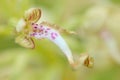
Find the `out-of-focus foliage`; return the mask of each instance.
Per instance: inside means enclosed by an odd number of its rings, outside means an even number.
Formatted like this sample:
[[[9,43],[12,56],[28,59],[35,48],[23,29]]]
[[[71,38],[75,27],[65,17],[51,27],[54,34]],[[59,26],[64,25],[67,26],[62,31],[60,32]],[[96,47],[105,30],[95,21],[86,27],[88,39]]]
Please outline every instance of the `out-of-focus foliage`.
[[[0,80],[119,80],[120,78],[119,73],[120,75],[120,50],[119,52],[120,44],[120,36],[119,38],[120,30],[120,7],[119,5],[120,1],[118,0],[63,0],[1,0],[0,3]],[[80,54],[81,53],[86,52],[93,56],[95,61],[95,63],[94,68],[90,69],[84,67],[80,67],[75,71],[72,70],[63,54],[56,45],[47,40],[40,40],[42,41],[35,40],[36,46],[37,47],[33,50],[23,48],[15,43],[14,40],[15,36],[15,32],[14,30],[18,20],[22,17],[24,11],[32,7],[40,7],[42,11],[42,16],[41,21],[48,21],[48,22],[56,24],[66,29],[71,30],[78,32],[78,36],[70,35],[63,35],[66,41],[70,47],[72,51],[75,56]]]

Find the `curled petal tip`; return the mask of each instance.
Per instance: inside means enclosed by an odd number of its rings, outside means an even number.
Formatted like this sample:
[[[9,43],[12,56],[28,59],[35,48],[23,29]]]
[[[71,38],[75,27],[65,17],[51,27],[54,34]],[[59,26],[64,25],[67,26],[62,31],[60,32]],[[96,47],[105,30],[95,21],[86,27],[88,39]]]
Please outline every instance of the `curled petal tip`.
[[[93,57],[92,57],[87,54],[82,54],[79,59],[80,62],[85,66],[89,68],[92,68],[94,64],[94,60]]]
[[[79,68],[81,64],[82,65],[86,67],[91,68],[92,68],[94,64],[94,59],[90,56],[87,54],[81,54],[80,56],[75,63],[71,64],[73,70],[75,70]]]
[[[87,68],[92,68],[94,64],[94,62],[93,58],[89,56],[89,58],[88,56],[84,62],[84,66],[89,67]]]

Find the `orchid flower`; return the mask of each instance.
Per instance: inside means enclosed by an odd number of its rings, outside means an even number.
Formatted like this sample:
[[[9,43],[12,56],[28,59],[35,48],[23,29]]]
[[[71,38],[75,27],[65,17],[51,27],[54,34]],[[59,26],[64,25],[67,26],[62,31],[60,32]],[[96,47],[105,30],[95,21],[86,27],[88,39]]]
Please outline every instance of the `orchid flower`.
[[[16,43],[17,43],[26,48],[35,48],[35,44],[34,43],[33,38],[40,40],[45,38],[49,40],[55,44],[60,48],[67,58],[70,65],[74,68],[80,64],[78,63],[80,63],[88,67],[92,67],[93,65],[93,61],[92,57],[91,57],[87,54],[80,56],[79,60],[76,62],[74,61],[72,53],[69,47],[64,39],[61,35],[60,32],[63,32],[61,31],[66,32],[72,34],[76,34],[75,32],[64,30],[66,29],[62,29],[54,25],[52,25],[47,22],[42,22],[39,24],[37,24],[37,21],[40,19],[41,15],[41,10],[38,8],[34,8],[27,10],[25,13],[23,18],[21,19],[20,20],[17,25],[16,27],[16,31],[18,34],[17,38],[15,39]]]

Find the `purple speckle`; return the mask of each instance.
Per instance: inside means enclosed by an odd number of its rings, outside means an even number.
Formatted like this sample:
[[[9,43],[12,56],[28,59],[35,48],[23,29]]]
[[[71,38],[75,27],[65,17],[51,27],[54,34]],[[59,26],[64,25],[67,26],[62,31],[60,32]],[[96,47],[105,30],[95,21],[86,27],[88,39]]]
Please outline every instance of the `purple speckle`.
[[[46,34],[48,31],[45,31]]]
[[[36,26],[33,28],[38,28]]]
[[[33,33],[33,36],[38,35],[35,33]]]
[[[30,36],[34,36],[38,34],[35,33],[31,33]]]
[[[52,31],[51,36],[51,38],[54,39],[58,36],[57,33],[53,33]]]
[[[56,33],[54,33],[57,38],[58,34]]]
[[[50,30],[50,28],[47,28],[47,30]]]

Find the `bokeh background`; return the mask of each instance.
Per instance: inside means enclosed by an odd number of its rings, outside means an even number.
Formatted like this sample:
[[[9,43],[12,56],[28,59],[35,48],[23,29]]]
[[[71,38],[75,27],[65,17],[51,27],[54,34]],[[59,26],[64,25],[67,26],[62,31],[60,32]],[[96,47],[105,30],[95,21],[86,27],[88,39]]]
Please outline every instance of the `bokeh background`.
[[[1,0],[0,3],[0,80],[120,80],[120,0]],[[14,30],[18,20],[23,16],[25,10],[26,10],[33,7],[37,7],[41,8],[42,12],[42,16],[40,20],[42,21],[46,21],[50,23],[56,24],[68,30],[72,30],[77,32],[78,34],[77,36],[71,35],[63,35],[64,38],[68,44],[74,56],[78,56],[82,53],[87,53],[94,57],[94,67],[89,69],[85,67],[81,66],[76,70],[72,70],[61,50],[54,44],[47,40],[40,40],[42,41],[35,40],[36,46],[36,48],[32,50],[24,48],[15,43],[14,38],[15,40],[15,34]]]

